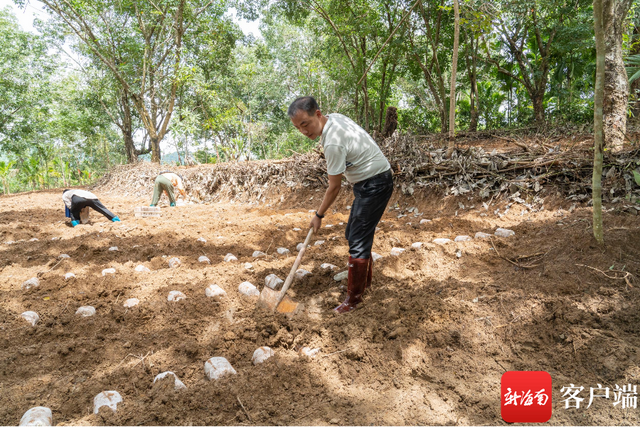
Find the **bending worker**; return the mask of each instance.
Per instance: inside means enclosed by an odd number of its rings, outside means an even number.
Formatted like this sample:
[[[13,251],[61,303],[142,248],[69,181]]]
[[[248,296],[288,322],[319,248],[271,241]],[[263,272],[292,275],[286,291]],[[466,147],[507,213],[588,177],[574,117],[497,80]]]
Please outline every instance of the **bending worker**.
[[[88,191],[79,189],[65,189],[62,196],[65,206],[65,216],[71,219],[71,225],[74,227],[80,223],[81,219],[81,211],[82,211],[89,207],[100,213],[113,222],[118,222],[120,221],[119,217],[110,212],[99,200],[96,195]]]
[[[163,172],[158,175],[155,182],[153,198],[150,206],[156,206],[163,192],[166,192],[169,198],[170,206],[176,206],[176,199],[174,193],[174,188],[177,188],[180,193],[185,198],[186,194],[182,178],[177,174],[170,172]]]
[[[296,99],[289,107],[288,114],[294,126],[304,135],[311,139],[319,137],[326,160],[329,184],[321,204],[310,223],[315,233],[321,226],[322,219],[339,194],[343,174],[349,182],[354,184],[353,191],[355,197],[346,229],[345,236],[349,243],[348,284],[347,296],[343,303],[334,309],[339,313],[351,312],[361,302],[365,289],[371,286],[373,262],[371,258],[371,251],[376,227],[381,218],[393,192],[392,172],[389,163],[375,142],[366,131],[349,118],[343,115],[335,113],[324,116],[314,98],[308,96]]]

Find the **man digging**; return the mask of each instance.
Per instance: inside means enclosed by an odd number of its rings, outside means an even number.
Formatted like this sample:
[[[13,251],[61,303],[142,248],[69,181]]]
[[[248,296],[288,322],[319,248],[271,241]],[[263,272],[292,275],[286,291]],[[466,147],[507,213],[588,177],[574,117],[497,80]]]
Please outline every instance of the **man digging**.
[[[346,229],[345,236],[349,244],[348,285],[347,296],[343,303],[334,309],[337,313],[344,313],[355,309],[362,300],[363,293],[371,285],[373,264],[371,253],[376,226],[381,218],[393,192],[393,183],[390,165],[376,143],[366,131],[346,116],[335,113],[324,116],[314,98],[308,96],[295,99],[288,108],[288,115],[293,125],[304,135],[311,139],[319,137],[326,159],[329,184],[322,202],[310,223],[315,233],[321,227],[322,219],[339,194],[343,175],[354,185],[353,191],[355,197]]]

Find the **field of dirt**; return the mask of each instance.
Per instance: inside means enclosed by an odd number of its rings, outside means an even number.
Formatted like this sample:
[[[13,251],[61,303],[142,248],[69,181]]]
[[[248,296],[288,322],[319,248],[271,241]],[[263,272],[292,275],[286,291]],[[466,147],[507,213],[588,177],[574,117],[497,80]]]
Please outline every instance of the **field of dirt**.
[[[505,201],[493,200],[486,210],[482,200],[416,191],[411,198],[395,192],[372,249],[384,257],[375,263],[373,285],[358,311],[338,316],[331,311],[344,297],[344,282],[336,282],[332,276],[346,268],[348,249],[344,233],[352,197],[345,189],[324,222],[325,227],[311,241],[324,240],[324,244],[310,246],[301,267],[313,273],[293,283],[290,294],[305,305],[305,310],[291,318],[258,310],[254,299],[239,294],[238,284],[247,280],[261,289],[268,273],[286,278],[305,235],[312,210],[318,207],[323,192],[307,190],[255,203],[202,203],[173,208],[163,205],[161,218],[134,218],[134,206],[147,206],[150,199],[99,194],[102,202],[123,220],[114,224],[92,212],[92,223],[71,228],[65,219],[60,190],[0,197],[0,425],[17,424],[25,411],[37,405],[52,408],[54,425],[328,425],[505,424],[500,417],[500,378],[506,370],[545,370],[553,377],[553,415],[549,424],[590,425],[639,425],[638,409],[614,405],[614,386],[640,383],[640,341],[639,284],[633,281],[640,273],[640,227],[638,216],[605,206],[605,247],[599,247],[592,238],[590,208],[548,196],[543,210],[532,212],[515,203],[505,215]],[[203,374],[206,359],[225,356],[238,373],[212,382]],[[498,226],[514,230],[515,236],[437,245],[433,239],[494,232]],[[105,407],[93,415],[93,397],[105,390],[116,390],[124,397],[115,413]],[[584,386],[582,407],[565,409],[562,386]],[[152,382],[156,374],[173,370],[187,390],[174,390],[170,381]],[[259,346],[271,346],[276,355],[255,367],[250,358]],[[587,410],[590,386],[611,388],[610,399],[596,398]],[[205,287],[217,283],[228,294],[219,303],[205,296]],[[27,310],[38,312],[40,320],[34,328],[19,316]],[[97,314],[86,318],[75,314],[78,306],[94,306]],[[175,289],[187,295],[185,300],[170,303],[166,296]],[[23,281],[38,276],[40,286],[22,291]],[[615,269],[631,273],[630,283],[613,277]],[[300,354],[301,347],[321,349],[314,358]],[[125,309],[123,301],[138,297],[139,305]],[[169,269],[168,259],[178,257],[183,264]],[[227,252],[236,255],[238,262],[223,262]],[[407,249],[397,257],[389,254],[393,247]],[[322,263],[336,264],[338,270],[322,270]],[[251,258],[256,250],[267,252],[266,258]],[[278,255],[278,247],[290,248],[290,255]],[[115,268],[116,274],[101,276],[105,268]],[[151,272],[135,272],[137,265],[147,266]],[[425,242],[421,249],[411,249],[414,242]],[[76,279],[64,280],[67,272],[74,272]],[[205,254],[212,264],[197,262]]]

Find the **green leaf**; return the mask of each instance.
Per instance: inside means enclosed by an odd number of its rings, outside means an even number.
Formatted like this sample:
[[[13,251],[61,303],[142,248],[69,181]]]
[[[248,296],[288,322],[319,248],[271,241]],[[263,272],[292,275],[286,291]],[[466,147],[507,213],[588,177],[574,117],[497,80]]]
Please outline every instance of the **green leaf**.
[[[631,83],[637,79],[640,78],[640,69],[638,69],[629,79],[629,83]],[[635,71],[635,68],[634,69]]]
[[[640,186],[640,173],[639,173],[635,170],[633,170],[634,179],[636,183],[636,184]]]

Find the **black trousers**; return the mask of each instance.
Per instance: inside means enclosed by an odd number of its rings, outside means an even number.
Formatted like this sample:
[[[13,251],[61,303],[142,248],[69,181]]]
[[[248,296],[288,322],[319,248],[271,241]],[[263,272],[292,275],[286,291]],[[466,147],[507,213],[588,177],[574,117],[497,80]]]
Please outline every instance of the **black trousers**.
[[[71,207],[70,211],[71,219],[72,220],[80,221],[80,211],[84,208],[88,206],[100,213],[106,217],[111,220],[116,216],[111,212],[97,199],[86,199],[82,197],[74,195],[71,200]]]
[[[355,197],[346,229],[345,236],[349,243],[349,252],[351,257],[368,259],[371,255],[371,251],[374,239],[375,229],[381,218],[385,210],[393,192],[393,182],[391,170],[384,172],[354,185],[353,191]]]

